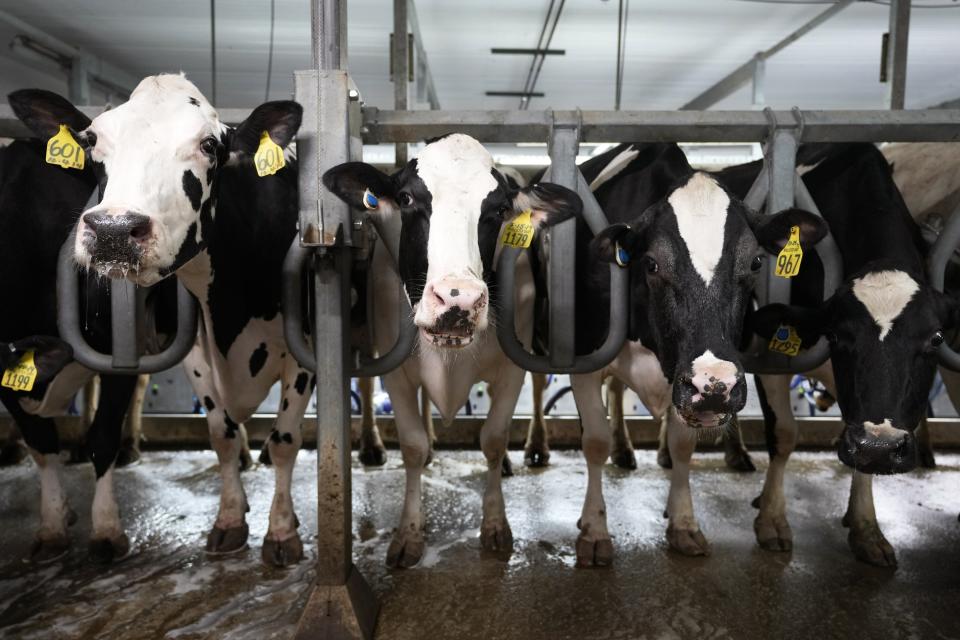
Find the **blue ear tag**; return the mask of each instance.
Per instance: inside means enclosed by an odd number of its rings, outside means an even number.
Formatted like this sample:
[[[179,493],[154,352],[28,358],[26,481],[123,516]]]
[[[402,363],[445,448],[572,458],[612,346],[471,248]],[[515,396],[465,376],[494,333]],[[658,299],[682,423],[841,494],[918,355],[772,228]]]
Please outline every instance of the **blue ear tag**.
[[[629,253],[620,246],[619,241],[615,245],[615,260],[617,264],[621,267],[626,267],[630,261],[630,257]]]
[[[369,210],[374,210],[378,208],[379,201],[377,197],[375,196],[367,189],[364,193],[362,198],[365,208]]]

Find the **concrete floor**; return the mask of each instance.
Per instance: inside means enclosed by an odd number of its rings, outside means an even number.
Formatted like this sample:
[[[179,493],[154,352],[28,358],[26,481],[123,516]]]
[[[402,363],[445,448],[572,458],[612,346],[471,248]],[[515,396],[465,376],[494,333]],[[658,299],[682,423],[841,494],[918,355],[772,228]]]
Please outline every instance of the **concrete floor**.
[[[355,466],[354,524],[357,562],[382,601],[377,637],[393,639],[684,638],[960,638],[960,454],[939,454],[940,469],[878,479],[875,490],[881,525],[898,552],[900,568],[895,573],[859,564],[847,548],[845,531],[840,525],[850,476],[831,453],[799,453],[791,464],[787,489],[796,550],[791,554],[765,553],[754,544],[751,501],[762,485],[761,473],[741,475],[726,471],[719,454],[698,455],[693,475],[695,500],[703,528],[714,545],[711,558],[684,559],[666,549],[662,514],[667,488],[667,474],[655,465],[653,451],[638,452],[640,469],[632,474],[608,467],[605,493],[616,552],[615,566],[606,570],[575,570],[573,548],[586,473],[578,452],[554,452],[553,467],[539,472],[523,469],[518,451],[511,454],[519,475],[505,481],[507,508],[516,544],[510,562],[481,557],[477,540],[484,467],[480,452],[441,452],[425,476],[425,499],[430,547],[420,568],[389,572],[382,561],[399,513],[403,484],[398,452],[391,451],[388,466],[372,471]],[[0,637],[51,640],[65,638],[286,638],[291,636],[314,574],[309,560],[290,570],[266,569],[258,558],[272,489],[272,471],[261,467],[243,475],[250,499],[251,550],[225,560],[209,560],[202,552],[203,539],[216,510],[218,481],[212,452],[153,452],[137,466],[118,472],[118,495],[134,553],[113,567],[94,566],[85,558],[93,475],[90,464],[67,469],[66,490],[81,519],[71,530],[75,548],[63,562],[41,568],[23,564],[37,518],[38,485],[31,465],[0,469]],[[314,452],[302,452],[299,460],[294,496],[305,537],[316,527]],[[315,558],[316,546],[306,543],[308,559]],[[753,457],[765,467],[765,454]]]

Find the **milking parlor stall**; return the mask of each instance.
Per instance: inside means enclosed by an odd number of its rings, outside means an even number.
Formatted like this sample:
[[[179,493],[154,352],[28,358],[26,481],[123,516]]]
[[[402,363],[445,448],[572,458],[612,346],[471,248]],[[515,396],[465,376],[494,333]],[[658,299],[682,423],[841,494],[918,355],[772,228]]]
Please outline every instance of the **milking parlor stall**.
[[[0,639],[382,638],[387,639],[960,638],[960,67],[960,3],[953,0],[278,0],[0,2],[0,300]]]

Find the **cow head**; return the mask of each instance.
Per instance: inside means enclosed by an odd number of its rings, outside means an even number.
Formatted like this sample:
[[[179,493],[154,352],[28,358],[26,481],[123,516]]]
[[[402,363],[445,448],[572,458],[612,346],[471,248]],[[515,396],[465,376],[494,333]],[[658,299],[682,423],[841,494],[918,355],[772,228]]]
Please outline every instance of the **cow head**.
[[[944,338],[943,332],[960,325],[960,306],[954,298],[934,290],[921,278],[878,260],[844,282],[831,298],[816,309],[782,305],[772,305],[759,309],[753,322],[758,335],[770,336],[780,324],[795,326],[803,344],[812,345],[822,334],[828,338],[837,391],[837,401],[844,417],[845,428],[839,443],[839,457],[845,464],[865,473],[900,473],[913,469],[917,462],[917,449],[913,433],[925,413],[937,363],[936,352]]]
[[[827,228],[820,218],[803,210],[792,209],[764,217],[749,210],[708,174],[696,172],[684,177],[664,198],[647,209],[634,223],[612,225],[590,243],[594,259],[626,265],[631,269],[632,305],[639,321],[642,343],[657,354],[665,377],[673,384],[673,403],[678,413],[690,427],[723,427],[745,404],[747,388],[738,353],[745,307],[754,288],[756,275],[764,267],[763,252],[776,253],[787,243],[791,227],[799,226],[801,244],[808,247],[823,238]]]
[[[236,130],[225,125],[198,89],[181,74],[164,74],[143,79],[125,103],[98,116],[91,122],[65,99],[47,91],[25,90],[12,93],[8,99],[18,117],[41,139],[48,139],[65,123],[86,153],[86,163],[91,163],[99,179],[101,202],[83,213],[77,227],[75,254],[78,263],[112,277],[127,277],[141,285],[151,285],[176,270],[200,252],[213,230],[218,172],[228,164],[251,159],[263,132],[267,132],[275,143],[285,148],[299,127],[302,108],[291,100],[261,104]]]
[[[48,382],[73,360],[73,351],[71,346],[61,339],[51,336],[34,335],[8,343],[0,342],[0,373],[7,369],[15,366],[29,352],[33,352],[36,371],[36,382],[43,383]]]
[[[400,216],[399,273],[415,313],[415,322],[420,329],[421,343],[441,348],[461,348],[471,344],[488,325],[494,256],[501,226],[528,210],[535,230],[575,216],[582,206],[578,195],[562,187],[545,182],[517,189],[494,166],[492,155],[472,137],[454,133],[429,143],[408,165],[391,177],[364,163],[348,163],[332,168],[322,177],[327,188],[356,209],[371,209],[376,216]]]

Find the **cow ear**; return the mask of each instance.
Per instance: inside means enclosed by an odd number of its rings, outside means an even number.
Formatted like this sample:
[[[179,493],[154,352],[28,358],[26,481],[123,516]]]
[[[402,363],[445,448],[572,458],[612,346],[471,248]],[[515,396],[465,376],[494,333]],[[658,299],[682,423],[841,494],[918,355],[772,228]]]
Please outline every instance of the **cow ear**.
[[[791,229],[795,226],[799,227],[800,244],[803,249],[808,249],[824,238],[829,230],[826,223],[821,217],[802,209],[790,208],[781,211],[771,216],[754,216],[752,220],[755,234],[758,242],[765,250],[772,254],[778,253],[786,244],[790,237]]]
[[[55,93],[49,91],[37,89],[27,89],[16,91],[8,95],[8,101],[16,116],[38,137],[45,140],[56,134],[62,124],[69,126],[73,131],[78,132],[87,128],[91,124],[91,120],[66,99]]]
[[[747,324],[747,330],[769,341],[781,326],[793,326],[804,346],[812,346],[826,330],[827,323],[829,318],[827,310],[830,304],[826,302],[822,308],[809,308],[780,304],[771,304],[760,308],[748,315]]]
[[[642,233],[635,228],[623,223],[619,223],[608,227],[591,240],[589,251],[592,257],[599,261],[617,264],[622,267],[626,267],[632,259],[641,253]]]
[[[398,209],[396,202],[396,185],[391,177],[368,164],[360,162],[349,162],[334,167],[323,174],[323,185],[353,208],[380,213],[388,213]]]
[[[582,202],[580,198],[574,191],[553,183],[537,183],[521,189],[515,194],[512,201],[515,215],[518,215],[526,211],[531,211],[531,222],[535,229],[551,226],[580,215],[582,208]]]
[[[37,382],[45,382],[53,378],[68,364],[73,360],[73,351],[69,344],[58,338],[50,336],[31,336],[14,342],[5,344],[0,343],[0,368],[5,369],[15,366],[28,351],[34,351],[34,364],[37,370]]]
[[[283,148],[289,144],[297,132],[302,120],[302,106],[293,101],[272,101],[260,105],[235,129],[231,131],[228,148],[233,156],[251,156],[257,151],[262,134],[266,132],[274,143]]]

